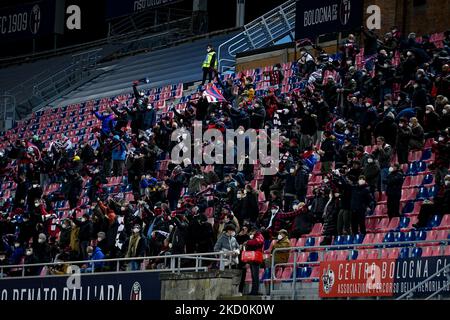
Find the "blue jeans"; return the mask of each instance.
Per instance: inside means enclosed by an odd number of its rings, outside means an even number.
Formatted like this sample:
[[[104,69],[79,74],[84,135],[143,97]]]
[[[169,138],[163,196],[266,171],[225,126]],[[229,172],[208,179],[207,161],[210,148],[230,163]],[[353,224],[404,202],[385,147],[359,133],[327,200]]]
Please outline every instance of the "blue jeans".
[[[140,262],[136,261],[133,261],[129,262],[129,267],[130,271],[133,271],[140,270]]]

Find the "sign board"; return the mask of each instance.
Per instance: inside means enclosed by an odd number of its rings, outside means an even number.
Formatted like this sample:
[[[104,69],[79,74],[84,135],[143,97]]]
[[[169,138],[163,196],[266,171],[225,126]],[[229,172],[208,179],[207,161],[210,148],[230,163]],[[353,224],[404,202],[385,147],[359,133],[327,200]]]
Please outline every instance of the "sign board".
[[[24,39],[37,37],[52,34],[55,30],[55,0],[43,0],[4,9],[0,9],[0,40],[8,40],[21,38]]]
[[[159,279],[159,272],[124,272],[120,273],[100,273],[76,275],[80,277],[79,285],[72,285],[78,281],[73,281],[67,276],[56,276],[25,278],[8,278],[0,280],[0,301],[5,300],[115,300],[160,300],[161,283]]]
[[[437,257],[412,258],[404,259],[383,259],[340,261],[328,261],[320,263],[319,297],[324,298],[349,297],[399,297],[450,263],[450,257],[446,256],[441,256]],[[414,293],[414,298],[425,298],[442,288],[446,287],[450,282],[450,273],[446,273],[442,273],[417,289]],[[447,296],[450,294],[450,285],[440,293]]]
[[[321,0],[309,1],[299,0],[296,4],[296,39],[303,39],[307,38],[312,40],[320,35],[329,33],[338,32],[355,29],[361,26],[363,21],[363,0]]]

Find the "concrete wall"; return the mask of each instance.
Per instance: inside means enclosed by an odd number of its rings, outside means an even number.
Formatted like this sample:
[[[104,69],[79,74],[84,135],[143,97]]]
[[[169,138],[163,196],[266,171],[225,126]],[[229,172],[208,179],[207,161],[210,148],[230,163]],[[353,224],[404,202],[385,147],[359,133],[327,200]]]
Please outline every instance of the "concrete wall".
[[[223,271],[215,270],[214,271],[202,272],[193,272],[177,274],[168,273],[160,275],[161,285],[161,300],[177,300],[181,299],[186,300],[214,300],[219,299],[222,297],[229,297],[238,296],[238,290],[240,279],[240,271],[236,270],[227,270]]]

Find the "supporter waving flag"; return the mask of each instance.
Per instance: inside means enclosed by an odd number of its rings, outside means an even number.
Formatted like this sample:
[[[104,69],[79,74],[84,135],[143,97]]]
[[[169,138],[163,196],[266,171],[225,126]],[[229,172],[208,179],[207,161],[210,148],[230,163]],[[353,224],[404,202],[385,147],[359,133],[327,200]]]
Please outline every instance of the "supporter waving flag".
[[[212,85],[212,86],[208,88],[203,92],[203,96],[206,97],[207,101],[210,103],[212,103],[226,101],[222,94],[217,88],[215,85]]]

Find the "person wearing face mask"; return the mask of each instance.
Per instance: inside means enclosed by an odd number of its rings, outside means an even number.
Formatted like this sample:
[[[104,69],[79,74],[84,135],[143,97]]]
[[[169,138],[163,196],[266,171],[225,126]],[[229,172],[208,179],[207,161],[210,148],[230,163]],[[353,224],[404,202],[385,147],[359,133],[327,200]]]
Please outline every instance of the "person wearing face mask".
[[[63,220],[60,226],[59,244],[60,248],[64,250],[65,249],[69,247],[70,247],[71,233],[72,232],[71,223],[69,219],[64,219],[66,220]]]
[[[88,256],[86,250],[86,249],[89,244],[91,240],[94,240],[94,227],[92,222],[88,213],[83,214],[83,215],[80,220],[76,219],[74,214],[72,221],[79,227],[78,236],[78,238],[80,246],[80,258],[83,260],[87,260]]]
[[[376,139],[376,146],[372,152],[372,156],[377,160],[380,166],[381,182],[381,191],[385,191],[386,187],[384,181],[387,176],[389,172],[388,171],[393,153],[393,149],[389,144],[385,142],[384,136],[378,136]],[[395,141],[395,135],[394,138]]]
[[[219,237],[214,247],[214,252],[223,252],[227,254],[227,255],[231,257],[231,261],[227,261],[225,264],[226,266],[230,265],[237,265],[239,261],[238,262],[238,258],[240,253],[239,245],[235,237],[236,235],[236,230],[233,224],[229,224],[225,226],[225,227],[222,233]]]
[[[402,186],[404,181],[404,176],[398,163],[397,163],[389,168],[389,174],[386,179],[386,181],[387,209],[389,218],[398,217],[400,214],[400,202],[402,190]]]
[[[333,237],[337,235],[337,229],[338,215],[341,208],[341,201],[340,194],[337,189],[335,190],[330,190],[329,195],[328,201],[325,206],[323,216],[324,223],[323,226],[322,234],[324,237],[320,245],[331,245]]]
[[[245,250],[250,251],[263,251],[264,241],[264,237],[255,225],[250,228],[249,237],[250,239],[244,243]],[[252,278],[252,285],[250,295],[259,295],[259,276],[260,262],[249,262]]]
[[[139,224],[135,224],[132,229],[132,233],[130,237],[126,240],[121,250],[125,253],[125,258],[141,257],[145,256],[145,250],[146,246],[145,241],[141,234],[141,227]],[[128,270],[134,271],[138,270],[143,260],[138,260],[136,261],[130,261],[128,264]]]
[[[351,191],[351,200],[350,204],[352,225],[352,231],[353,235],[360,234],[366,234],[366,229],[365,222],[366,214],[367,210],[373,202],[373,199],[368,187],[364,176],[360,176],[357,183],[352,186]]]
[[[371,156],[367,157],[367,162],[363,169],[362,173],[366,178],[366,180],[372,194],[378,189],[378,182],[380,178],[380,167],[377,161]]]
[[[27,247],[25,251],[25,256],[24,263],[25,265],[34,264],[38,264],[39,262],[38,258],[36,256],[33,251],[33,248],[31,247]],[[28,276],[35,276],[39,275],[39,267],[35,267],[37,266],[33,267],[27,267],[25,270],[25,275]]]
[[[408,122],[406,118],[401,118],[399,122],[398,127],[396,147],[399,164],[403,164],[408,163],[409,145],[410,138],[412,134],[411,128],[407,125]]]
[[[425,142],[424,135],[424,130],[420,124],[419,123],[417,118],[413,116],[410,120],[409,126],[411,129],[411,135],[409,143],[409,149],[412,150],[422,150]]]
[[[277,237],[270,253],[273,254],[274,250],[276,249],[283,248],[287,248],[291,246],[290,243],[287,230],[283,229],[278,232],[278,233]],[[275,264],[287,263],[289,258],[289,251],[280,251],[275,253],[274,260],[274,264],[277,265]],[[266,261],[266,265],[269,266],[271,262],[271,259],[268,259],[268,261]]]
[[[333,137],[330,131],[325,131],[324,134],[325,139],[322,142],[321,147],[318,153],[320,156],[320,160],[322,164],[321,168],[321,172],[323,175],[327,174],[331,172],[331,168],[337,154],[337,148],[334,136]]]
[[[209,84],[216,77],[218,65],[218,61],[216,53],[212,46],[213,45],[208,45],[206,49],[207,53],[202,65],[203,75],[202,86],[205,84],[207,76],[209,75]]]
[[[104,265],[104,261],[98,262],[94,262],[94,261],[106,259],[106,258],[101,249],[97,245],[95,248],[91,246],[88,246],[86,250],[89,258],[89,264],[83,266],[80,270],[83,273],[89,273],[101,271]]]
[[[446,128],[450,127],[450,104],[446,104],[442,110],[441,122],[441,126],[444,128]]]
[[[44,233],[40,233],[38,237],[36,242],[33,241],[33,251],[39,262],[40,263],[44,263],[51,262],[51,249],[47,241],[47,237]]]
[[[14,243],[12,250],[12,253],[9,260],[9,264],[12,265],[16,265],[21,264],[22,260],[22,259],[24,256],[24,250],[20,242],[16,240]]]

